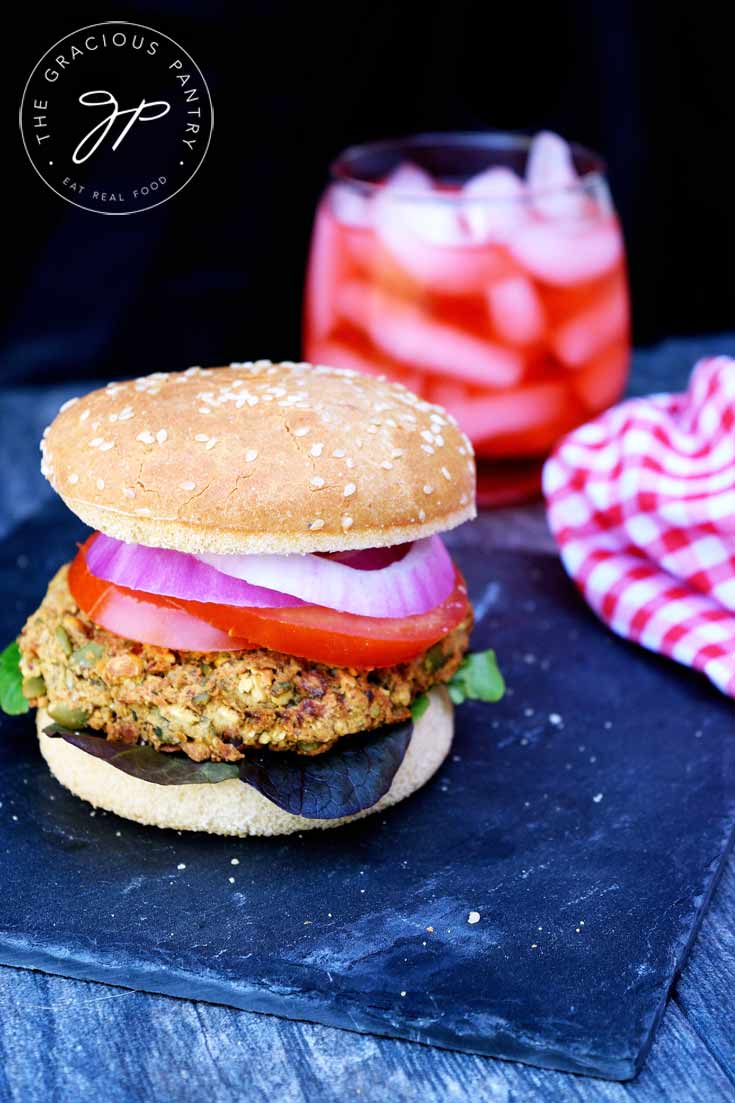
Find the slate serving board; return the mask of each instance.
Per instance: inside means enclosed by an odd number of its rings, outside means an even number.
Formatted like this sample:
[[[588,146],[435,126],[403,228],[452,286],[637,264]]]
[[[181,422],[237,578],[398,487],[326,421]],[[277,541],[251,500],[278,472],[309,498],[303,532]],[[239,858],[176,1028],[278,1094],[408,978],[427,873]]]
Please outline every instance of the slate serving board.
[[[466,705],[458,710],[454,754],[429,787],[386,814],[337,831],[269,840],[230,840],[150,830],[97,811],[67,794],[49,775],[35,747],[32,720],[3,718],[0,745],[0,963],[234,1006],[621,1080],[636,1074],[650,1045],[673,978],[686,957],[732,839],[735,822],[735,728],[732,703],[714,693],[703,679],[614,639],[590,615],[552,557],[472,550],[459,541],[456,552],[478,612],[475,646],[495,645],[511,689],[500,706]],[[9,639],[41,596],[51,573],[69,554],[84,530],[58,505],[16,531],[2,546],[0,640]]]

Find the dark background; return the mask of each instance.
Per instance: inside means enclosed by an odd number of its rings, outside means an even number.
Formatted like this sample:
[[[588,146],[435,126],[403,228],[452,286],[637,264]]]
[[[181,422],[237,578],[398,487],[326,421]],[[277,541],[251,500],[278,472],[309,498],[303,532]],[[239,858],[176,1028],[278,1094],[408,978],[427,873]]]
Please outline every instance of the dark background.
[[[715,332],[733,329],[735,194],[730,168],[735,116],[730,32],[714,6],[627,0],[538,4],[471,2],[346,4],[259,2],[229,3],[66,4],[54,13],[31,6],[13,9],[13,33],[5,41],[2,74],[6,128],[2,174],[6,289],[0,309],[0,378],[5,383],[122,376],[201,363],[298,356],[301,292],[311,219],[331,159],[342,147],[361,140],[431,129],[552,129],[603,152],[628,242],[636,343],[650,343],[672,334]],[[26,159],[14,117],[26,79],[43,51],[79,26],[113,18],[142,22],[173,37],[194,56],[209,82],[216,116],[212,145],[200,172],[181,194],[154,210],[121,219],[75,209],[45,188]]]

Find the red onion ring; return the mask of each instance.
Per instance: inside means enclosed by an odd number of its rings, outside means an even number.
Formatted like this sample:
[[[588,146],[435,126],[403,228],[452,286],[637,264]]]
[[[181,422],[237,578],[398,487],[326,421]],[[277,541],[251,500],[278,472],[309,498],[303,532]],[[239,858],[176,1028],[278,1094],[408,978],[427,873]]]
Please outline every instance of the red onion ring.
[[[276,590],[251,584],[223,573],[186,553],[125,543],[100,532],[87,549],[86,558],[89,571],[99,578],[131,589],[162,596],[243,607],[274,608],[301,605],[301,600]]]
[[[402,557],[382,568],[362,570],[357,566],[316,555],[229,555],[207,554],[196,557],[202,562],[222,573],[260,587],[280,587],[309,603],[352,614],[382,618],[399,618],[426,613],[446,599],[452,591],[455,578],[454,565],[440,538],[433,536],[413,543]]]

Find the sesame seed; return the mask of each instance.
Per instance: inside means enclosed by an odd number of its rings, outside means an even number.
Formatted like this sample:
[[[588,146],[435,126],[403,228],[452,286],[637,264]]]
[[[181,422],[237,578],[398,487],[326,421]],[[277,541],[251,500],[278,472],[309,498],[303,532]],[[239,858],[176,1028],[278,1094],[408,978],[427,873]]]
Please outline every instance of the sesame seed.
[[[434,489],[432,485],[427,483],[428,484],[424,484],[423,488],[423,492],[428,495],[432,494]]]
[[[156,434],[156,439],[159,444],[160,445],[164,444],[168,438],[168,432],[164,429],[159,429]]]
[[[180,484],[180,488],[185,491],[189,491],[194,490],[196,486],[195,482],[191,481],[185,481]]]
[[[451,481],[451,475],[448,469],[444,466],[440,469],[442,475],[447,481]]]
[[[207,407],[201,407],[197,409],[200,414],[208,414],[212,411]]]
[[[426,516],[425,512],[422,508],[418,513],[419,521],[421,522],[425,521]]]
[[[136,440],[145,444],[154,444],[154,438],[152,433],[146,430],[140,433],[136,438]]]
[[[81,414],[79,420],[80,422],[84,422],[88,419],[90,415],[90,409],[85,409]]]
[[[324,444],[320,442],[313,444],[310,450],[310,455],[316,458],[321,456],[324,446]]]
[[[404,455],[404,449],[396,448],[391,451],[391,455],[393,459],[400,458]]]
[[[434,444],[434,437],[433,433],[428,430],[423,430],[420,434],[423,440],[430,444]]]
[[[123,489],[123,495],[127,498],[131,499],[135,498],[135,489],[127,487]]]
[[[373,424],[372,424],[367,427],[367,432],[373,434],[377,433],[378,431],[378,426]]]
[[[79,475],[75,473],[71,473],[68,478],[68,482],[73,485],[77,484],[79,480]]]
[[[103,490],[105,486],[105,482],[102,478],[98,478],[96,481],[96,485],[98,490]]]
[[[390,461],[386,460],[381,462],[381,463],[380,467],[386,470],[390,470],[393,468],[393,464]]]
[[[309,530],[315,531],[323,528],[325,523],[323,519],[316,519],[309,523]]]
[[[353,523],[353,518],[345,514],[342,519],[342,528],[346,531],[352,527]]]
[[[257,450],[252,448],[247,450],[245,455],[245,459],[248,463],[252,462],[257,458],[258,454]]]
[[[325,481],[323,477],[319,476],[315,476],[311,478],[310,483],[313,487],[317,488],[321,488],[325,485]]]
[[[139,515],[144,516],[151,516],[151,510],[146,507],[138,507],[135,512]]]
[[[344,486],[343,496],[346,497],[352,496],[356,491],[356,485],[353,483],[349,483]]]
[[[89,441],[89,448],[96,448],[100,446],[104,442],[102,437],[96,437]]]
[[[344,458],[346,454],[344,449],[338,448],[331,453],[334,458]]]
[[[422,444],[421,449],[429,455],[433,455],[435,450],[431,446],[426,444]]]
[[[299,437],[306,436],[310,432],[310,428],[306,426],[301,426],[294,430],[294,436]]]
[[[479,912],[475,911],[470,911],[467,922],[472,925],[473,925],[479,922],[481,917]]]
[[[199,433],[195,435],[195,441],[201,443],[205,443],[209,440],[209,436],[207,434]]]
[[[114,447],[114,441],[103,441],[99,448],[99,452],[106,452]]]
[[[349,469],[353,469],[355,465],[354,460],[350,457],[348,457],[345,462],[347,468]]]
[[[212,436],[205,445],[205,450],[210,450],[218,443],[218,438]]]
[[[78,401],[78,397],[72,397],[64,402],[59,409],[59,413],[63,412],[74,404]]]
[[[134,411],[129,405],[119,412],[118,419],[119,421],[123,421],[128,420],[134,416]]]

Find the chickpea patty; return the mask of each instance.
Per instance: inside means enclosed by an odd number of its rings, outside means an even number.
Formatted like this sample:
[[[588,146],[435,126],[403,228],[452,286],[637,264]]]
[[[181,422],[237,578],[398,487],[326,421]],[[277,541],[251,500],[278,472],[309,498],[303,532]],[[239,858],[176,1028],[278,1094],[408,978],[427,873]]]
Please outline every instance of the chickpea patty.
[[[183,750],[193,760],[237,761],[247,747],[268,745],[272,750],[293,750],[310,756],[327,750],[342,736],[407,719],[413,699],[433,686],[451,679],[467,648],[471,622],[470,618],[428,651],[409,662],[392,667],[367,670],[333,667],[265,649],[204,653],[172,650],[123,639],[94,624],[77,606],[68,588],[66,565],[56,574],[39,609],[28,619],[20,638],[22,672],[33,707],[43,707],[61,724],[104,731],[108,739],[132,744],[143,742],[163,751]]]

